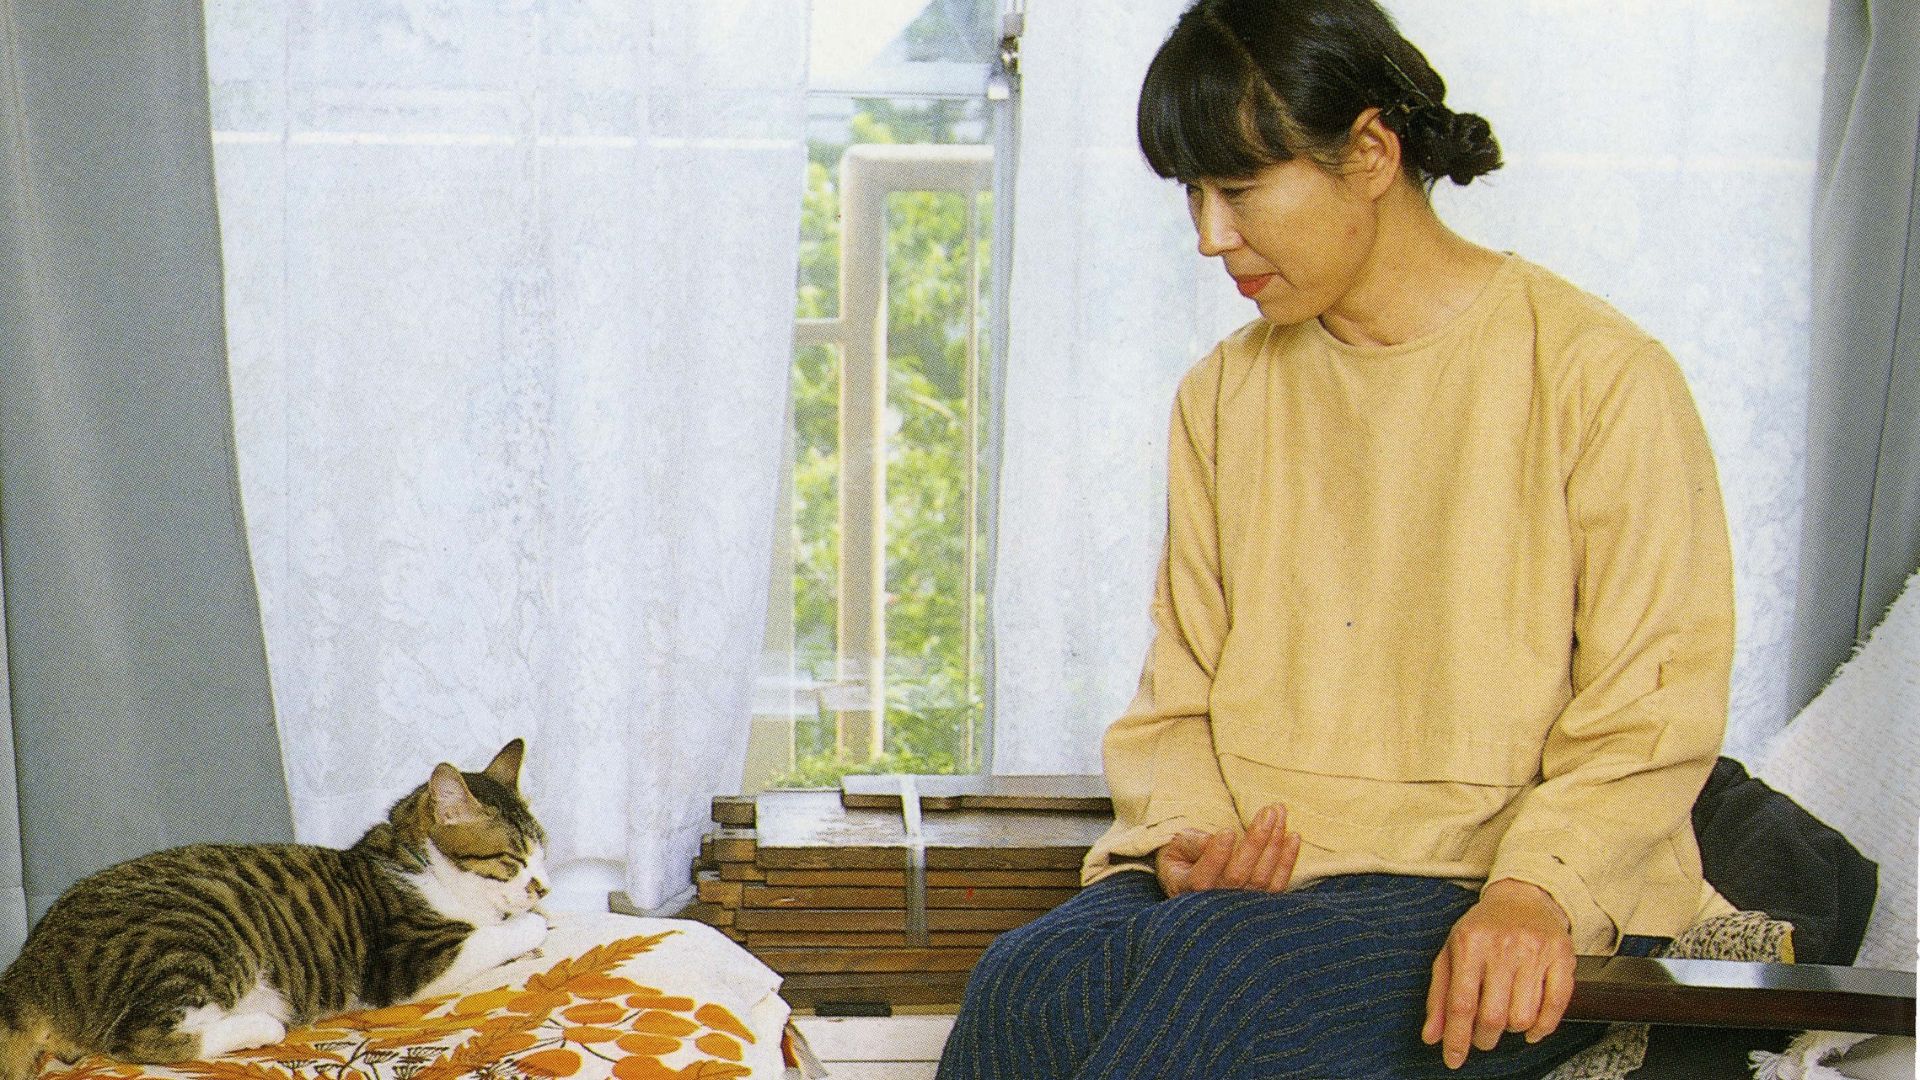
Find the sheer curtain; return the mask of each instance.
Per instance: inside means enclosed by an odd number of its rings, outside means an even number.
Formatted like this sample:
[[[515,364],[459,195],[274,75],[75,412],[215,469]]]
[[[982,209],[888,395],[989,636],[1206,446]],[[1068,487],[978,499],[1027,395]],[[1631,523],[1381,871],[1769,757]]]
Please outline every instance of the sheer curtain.
[[[1138,678],[1150,633],[1146,613],[1165,523],[1165,442],[1173,392],[1181,375],[1216,339],[1251,317],[1223,273],[1199,257],[1179,190],[1146,169],[1134,136],[1135,102],[1147,63],[1188,0],[1143,0],[1125,5],[1039,0],[1028,5],[1022,48],[1021,130],[1003,415],[1000,511],[992,608],[995,662],[993,771],[1001,773],[1099,772],[1099,734],[1124,706]]]
[[[547,829],[562,904],[603,907],[610,888],[649,908],[685,889],[712,793],[737,790],[764,621],[792,318],[803,138],[807,5],[801,0],[549,4],[532,0],[363,0],[352,5],[208,0],[207,16],[240,454],[297,829],[303,841],[346,844],[441,759],[474,769],[511,736],[530,740],[526,785]]]
[[[1443,182],[1437,208],[1468,238],[1527,256],[1614,303],[1671,347],[1689,376],[1720,464],[1735,552],[1740,625],[1729,751],[1746,754],[1783,723],[1804,467],[1808,351],[1810,212],[1826,18],[1823,6],[1794,1],[1515,5],[1497,0],[1387,0],[1388,8],[1449,81],[1449,105],[1489,117],[1506,151],[1508,168],[1461,190]],[[1148,173],[1135,147],[1131,116],[1142,71],[1184,2],[1157,0],[1132,6],[1032,3],[1023,48],[1023,139],[1013,277],[995,621],[997,668],[995,772],[1098,772],[1100,734],[1131,696],[1148,637],[1146,610],[1164,525],[1164,438],[1172,389],[1179,376],[1223,332],[1255,315],[1216,265],[1197,256],[1178,191]]]

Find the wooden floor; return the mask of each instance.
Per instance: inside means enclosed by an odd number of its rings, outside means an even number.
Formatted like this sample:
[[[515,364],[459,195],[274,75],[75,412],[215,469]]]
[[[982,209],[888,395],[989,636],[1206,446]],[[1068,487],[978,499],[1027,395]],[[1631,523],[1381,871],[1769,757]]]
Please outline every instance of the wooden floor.
[[[812,1049],[829,1070],[832,1080],[932,1080],[941,1049],[953,1022],[952,1015],[932,1014],[928,1015],[900,1015],[883,1018],[825,1018],[799,1014],[793,1020]]]

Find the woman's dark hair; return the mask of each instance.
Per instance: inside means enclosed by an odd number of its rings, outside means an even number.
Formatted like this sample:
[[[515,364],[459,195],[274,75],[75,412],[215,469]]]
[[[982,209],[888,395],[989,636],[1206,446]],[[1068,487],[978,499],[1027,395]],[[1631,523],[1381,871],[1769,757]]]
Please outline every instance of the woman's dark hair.
[[[1354,120],[1368,108],[1379,108],[1382,122],[1400,138],[1404,171],[1425,191],[1444,175],[1460,185],[1501,166],[1500,150],[1488,122],[1478,115],[1454,113],[1444,105],[1445,84],[1418,49],[1402,37],[1390,17],[1372,0],[1197,0],[1179,20],[1147,70],[1138,107],[1138,136],[1149,164],[1160,176],[1185,180],[1242,177],[1303,154],[1330,168],[1343,159]]]

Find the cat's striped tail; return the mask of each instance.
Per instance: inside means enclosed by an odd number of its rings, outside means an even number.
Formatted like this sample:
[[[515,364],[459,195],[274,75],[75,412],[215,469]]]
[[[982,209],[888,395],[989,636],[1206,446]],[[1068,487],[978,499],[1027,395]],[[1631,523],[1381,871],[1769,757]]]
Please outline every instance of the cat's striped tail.
[[[39,1071],[45,1052],[49,1049],[53,1033],[52,1024],[41,1010],[19,1000],[4,984],[0,984],[0,1080],[31,1080]]]

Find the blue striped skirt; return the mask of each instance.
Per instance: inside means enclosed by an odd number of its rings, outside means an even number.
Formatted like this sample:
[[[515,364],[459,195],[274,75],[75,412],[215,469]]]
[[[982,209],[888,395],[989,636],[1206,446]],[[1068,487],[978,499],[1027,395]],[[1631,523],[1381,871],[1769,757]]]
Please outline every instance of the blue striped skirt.
[[[1166,899],[1152,875],[1130,871],[1099,882],[1041,919],[999,937],[975,967],[938,1071],[939,1080],[1382,1080],[1390,1078],[1538,1078],[1600,1037],[1604,1024],[1566,1024],[1536,1045],[1509,1034],[1493,1052],[1472,1051],[1462,1070],[1446,1070],[1438,1047],[1420,1041],[1432,964],[1453,924],[1477,899],[1476,893],[1444,880],[1388,875],[1339,876],[1283,893],[1215,890]],[[1629,938],[1623,952],[1646,953],[1657,939]]]

